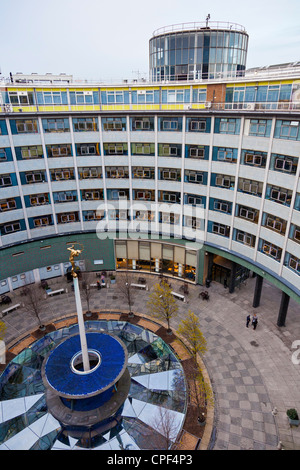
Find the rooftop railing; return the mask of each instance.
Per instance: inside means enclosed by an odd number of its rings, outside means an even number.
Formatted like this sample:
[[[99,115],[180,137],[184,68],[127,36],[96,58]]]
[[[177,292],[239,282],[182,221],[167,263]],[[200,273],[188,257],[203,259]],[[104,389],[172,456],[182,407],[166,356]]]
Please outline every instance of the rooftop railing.
[[[190,22],[184,23],[174,24],[159,28],[153,32],[153,37],[160,35],[169,33],[182,32],[192,30],[197,30],[208,29],[213,30],[217,29],[219,30],[223,29],[234,31],[238,31],[246,33],[245,27],[239,24],[230,22],[226,22],[216,21],[217,22],[209,21],[204,21],[202,22]]]

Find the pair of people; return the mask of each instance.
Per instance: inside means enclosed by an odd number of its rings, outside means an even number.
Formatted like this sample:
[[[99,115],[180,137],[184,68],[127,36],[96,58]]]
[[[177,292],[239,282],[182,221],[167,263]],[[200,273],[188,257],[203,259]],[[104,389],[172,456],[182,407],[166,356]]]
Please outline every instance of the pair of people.
[[[258,319],[256,314],[254,314],[252,319],[252,323],[251,321],[254,331],[256,328],[258,323]],[[248,315],[246,321],[246,327],[250,327],[249,326],[251,320],[251,316],[249,315]]]

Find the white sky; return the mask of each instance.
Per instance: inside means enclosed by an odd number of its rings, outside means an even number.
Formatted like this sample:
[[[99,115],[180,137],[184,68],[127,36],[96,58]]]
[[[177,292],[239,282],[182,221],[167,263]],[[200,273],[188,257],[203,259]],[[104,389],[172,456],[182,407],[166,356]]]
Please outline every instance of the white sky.
[[[204,21],[209,12],[213,21],[227,21],[243,25],[250,36],[247,63],[247,68],[296,61],[300,61],[300,0],[253,0],[246,2],[239,0],[210,0],[205,2],[201,0],[77,0],[0,0],[0,35],[0,64],[2,75],[6,77],[11,73],[63,73],[72,74],[76,79],[109,80],[137,78],[139,70],[140,76],[148,77],[149,61],[149,40],[156,29],[173,24]]]

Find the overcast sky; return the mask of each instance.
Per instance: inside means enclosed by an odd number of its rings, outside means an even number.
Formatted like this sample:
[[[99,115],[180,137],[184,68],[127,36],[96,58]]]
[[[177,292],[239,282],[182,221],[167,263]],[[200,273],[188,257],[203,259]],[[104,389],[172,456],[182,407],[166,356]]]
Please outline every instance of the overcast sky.
[[[156,29],[173,24],[204,21],[209,12],[212,21],[227,21],[243,25],[250,36],[247,63],[247,68],[288,62],[300,61],[300,0],[253,0],[246,2],[239,0],[143,0],[0,0],[1,35],[0,48],[0,64],[2,76],[8,76],[9,72],[36,73],[64,73],[71,74],[78,79],[106,80],[129,79],[135,78],[139,75],[148,78],[149,60],[149,40]]]

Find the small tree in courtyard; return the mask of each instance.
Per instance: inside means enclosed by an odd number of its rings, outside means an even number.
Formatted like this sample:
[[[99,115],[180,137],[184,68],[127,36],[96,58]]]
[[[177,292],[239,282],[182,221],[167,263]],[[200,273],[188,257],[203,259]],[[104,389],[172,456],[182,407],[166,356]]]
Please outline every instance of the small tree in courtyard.
[[[202,357],[207,349],[207,343],[205,338],[203,334],[200,329],[200,323],[198,317],[190,309],[185,319],[181,320],[181,321],[177,330],[177,333],[185,339],[189,344],[192,355],[195,360],[198,352]]]
[[[163,281],[159,284],[155,284],[153,292],[149,296],[148,307],[152,315],[157,318],[167,322],[168,327],[167,332],[171,334],[170,322],[171,318],[177,314],[178,310],[178,306],[172,294],[172,290],[170,285]]]

